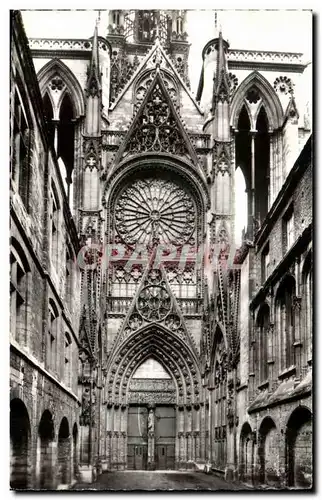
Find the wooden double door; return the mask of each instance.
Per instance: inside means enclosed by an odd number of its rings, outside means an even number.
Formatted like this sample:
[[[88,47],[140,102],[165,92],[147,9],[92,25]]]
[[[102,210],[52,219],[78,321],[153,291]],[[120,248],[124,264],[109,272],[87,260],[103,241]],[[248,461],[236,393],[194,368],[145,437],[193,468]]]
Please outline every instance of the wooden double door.
[[[130,406],[128,414],[128,448],[127,452],[128,456],[127,464],[127,468],[131,470],[146,470],[150,468],[157,470],[170,470],[175,468],[175,440],[176,426],[175,407],[167,405],[160,405],[155,407],[153,411],[154,429],[153,437],[148,433],[149,419],[149,411],[147,406]]]

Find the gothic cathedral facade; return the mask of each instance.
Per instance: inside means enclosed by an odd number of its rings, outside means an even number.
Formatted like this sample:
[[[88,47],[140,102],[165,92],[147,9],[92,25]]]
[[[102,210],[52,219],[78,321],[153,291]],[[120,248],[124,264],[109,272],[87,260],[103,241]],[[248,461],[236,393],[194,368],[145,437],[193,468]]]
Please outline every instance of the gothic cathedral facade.
[[[196,95],[189,89],[187,11],[133,11],[111,10],[105,37],[99,36],[97,26],[91,39],[27,39],[19,11],[11,14],[11,176],[10,187],[11,229],[11,321],[10,325],[11,365],[11,485],[16,488],[56,488],[79,480],[90,481],[101,471],[199,469],[253,485],[310,488],[312,477],[312,181],[310,112],[296,94],[306,67],[298,53],[233,50],[219,31],[203,48],[200,81]],[[247,225],[240,248],[235,246],[235,214],[239,208],[235,198],[236,168],[243,172],[247,196]]]

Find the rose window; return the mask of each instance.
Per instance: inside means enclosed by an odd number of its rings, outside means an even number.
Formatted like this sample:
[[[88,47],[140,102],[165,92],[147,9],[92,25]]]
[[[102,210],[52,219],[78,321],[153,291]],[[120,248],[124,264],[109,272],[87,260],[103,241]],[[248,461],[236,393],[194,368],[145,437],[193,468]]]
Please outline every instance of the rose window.
[[[160,321],[164,319],[168,314],[170,310],[171,306],[171,299],[166,289],[160,286],[146,286],[142,291],[139,296],[137,300],[137,308],[140,313],[145,320],[150,321]]]
[[[130,245],[141,244],[149,245],[155,241],[165,245],[182,245],[190,239],[195,227],[195,208],[191,196],[173,182],[159,179],[148,179],[137,181],[125,189],[116,203],[115,214],[116,229],[124,242]]]

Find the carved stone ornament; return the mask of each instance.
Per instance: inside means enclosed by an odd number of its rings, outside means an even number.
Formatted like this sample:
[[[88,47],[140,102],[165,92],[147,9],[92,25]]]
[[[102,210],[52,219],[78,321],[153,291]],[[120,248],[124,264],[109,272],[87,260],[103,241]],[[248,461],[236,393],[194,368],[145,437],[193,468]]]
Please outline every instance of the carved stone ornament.
[[[134,331],[140,328],[142,324],[142,318],[139,314],[135,314],[135,313],[131,315],[128,322],[130,329]]]
[[[87,95],[90,96],[95,97],[100,95],[101,94],[101,90],[99,87],[99,83],[95,74],[93,74],[90,78],[87,84]]]
[[[165,323],[167,327],[168,328],[172,331],[177,331],[180,326],[181,322],[181,321],[178,315],[174,314],[170,314],[166,319],[166,321]]]
[[[171,298],[169,294],[166,289],[160,286],[155,286],[151,285],[153,286],[148,286],[143,289],[140,294],[137,301],[137,308],[140,313],[145,320],[149,321],[160,321],[164,319],[168,314],[171,308]]]
[[[132,154],[152,151],[159,152],[164,152],[179,155],[183,155],[187,153],[187,148],[179,132],[177,124],[177,120],[169,105],[168,99],[158,82],[156,83],[150,95],[138,120],[133,134],[127,146],[127,150]]]
[[[123,191],[116,204],[115,211],[115,220],[117,232],[123,241],[129,245],[142,244],[150,245],[156,238],[161,244],[170,245],[182,245],[188,241],[195,227],[195,208],[191,196],[171,180],[151,179],[137,180]]]
[[[110,82],[110,99],[113,104],[119,94],[131,77],[137,68],[139,64],[139,60],[137,55],[135,55],[132,62],[125,53],[123,49],[118,50],[120,51],[114,50],[112,53],[111,63]]]
[[[151,84],[155,76],[155,69],[143,77],[139,82],[135,91],[135,109],[137,110],[141,104],[145,96],[147,91]],[[177,104],[178,96],[178,91],[174,82],[166,73],[162,72],[162,77],[166,88],[168,93],[175,105]]]
[[[176,69],[184,82],[187,86],[189,89],[190,87],[189,75],[188,68],[188,60],[187,55],[179,55],[176,57],[171,57]],[[180,36],[184,36],[187,37],[187,33],[185,33]]]
[[[169,392],[161,392],[144,391],[140,392],[129,392],[129,403],[134,404],[138,404],[142,403],[147,404],[176,404],[176,395],[175,391]]]
[[[230,95],[230,91],[229,80],[228,82],[225,76],[225,71],[226,70],[222,69],[220,81],[220,84],[217,90],[217,99],[222,102],[229,101]]]
[[[64,89],[65,85],[63,81],[60,77],[59,75],[55,75],[55,76],[51,81],[49,85],[49,86],[53,92],[60,92]]]
[[[238,79],[234,73],[233,75],[230,71],[230,73],[228,73],[228,79],[230,90],[230,96],[232,96],[236,89],[238,85]]]
[[[292,81],[289,77],[285,76],[280,76],[275,79],[274,83],[274,87],[275,91],[285,95],[289,93],[289,94],[293,94],[293,83]]]
[[[247,101],[251,104],[256,104],[260,99],[260,95],[257,88],[254,86],[252,87],[251,87],[247,93],[246,97]]]

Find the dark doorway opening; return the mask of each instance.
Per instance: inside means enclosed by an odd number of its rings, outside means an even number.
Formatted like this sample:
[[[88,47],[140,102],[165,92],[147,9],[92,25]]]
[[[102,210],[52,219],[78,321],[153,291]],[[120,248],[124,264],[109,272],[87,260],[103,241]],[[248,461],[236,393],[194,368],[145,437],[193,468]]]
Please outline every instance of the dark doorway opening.
[[[19,399],[13,399],[10,404],[10,446],[11,455],[10,466],[10,486],[14,489],[27,489],[29,484],[29,466],[30,444],[30,423],[27,410],[23,402]]]

